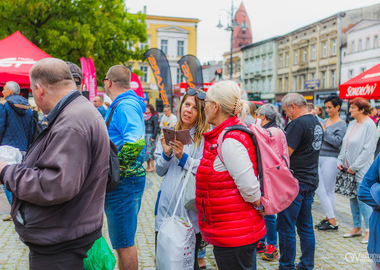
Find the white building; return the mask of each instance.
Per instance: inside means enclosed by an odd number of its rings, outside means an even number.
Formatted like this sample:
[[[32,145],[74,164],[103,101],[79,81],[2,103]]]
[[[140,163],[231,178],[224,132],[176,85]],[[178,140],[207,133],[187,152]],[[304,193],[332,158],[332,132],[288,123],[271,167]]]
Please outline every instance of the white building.
[[[380,20],[362,20],[355,25],[346,32],[347,36],[347,46],[342,52],[341,81],[343,83],[356,76],[368,69],[380,63],[380,48],[379,44],[380,30]]]

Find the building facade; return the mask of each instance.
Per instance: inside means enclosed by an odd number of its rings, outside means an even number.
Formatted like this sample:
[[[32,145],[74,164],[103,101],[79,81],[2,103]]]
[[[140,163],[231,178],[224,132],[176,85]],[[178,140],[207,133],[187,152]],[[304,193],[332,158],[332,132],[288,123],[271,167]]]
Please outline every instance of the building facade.
[[[380,46],[379,42],[380,32],[380,20],[363,20],[346,31],[347,37],[347,47],[342,52],[341,82],[343,83],[356,76],[368,69],[380,63]]]
[[[277,37],[258,42],[242,47],[243,55],[243,68],[242,72],[243,84],[243,88],[247,93],[249,100],[261,100],[272,103],[275,101],[275,92],[277,80],[277,46],[276,41]]]

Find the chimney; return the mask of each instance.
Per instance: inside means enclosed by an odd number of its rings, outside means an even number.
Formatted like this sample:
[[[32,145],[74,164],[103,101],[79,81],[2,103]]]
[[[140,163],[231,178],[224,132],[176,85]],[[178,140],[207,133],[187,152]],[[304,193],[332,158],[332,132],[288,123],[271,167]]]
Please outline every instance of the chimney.
[[[145,4],[143,7],[143,14],[147,15],[145,14],[147,14],[147,7]]]

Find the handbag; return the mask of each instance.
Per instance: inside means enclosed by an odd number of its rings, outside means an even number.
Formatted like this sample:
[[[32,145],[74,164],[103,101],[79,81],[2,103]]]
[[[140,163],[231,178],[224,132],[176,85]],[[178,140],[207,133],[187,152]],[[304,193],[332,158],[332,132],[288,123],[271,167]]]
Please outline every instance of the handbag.
[[[87,253],[87,258],[83,259],[84,265],[84,269],[87,270],[111,270],[115,269],[116,259],[106,241],[102,235],[101,238],[100,238],[94,242],[93,246],[89,249]]]
[[[186,185],[184,193],[184,205],[186,209],[191,210],[196,212],[197,211],[196,207],[195,202],[196,181],[195,176],[192,172],[194,162],[192,162],[188,169],[186,176],[186,177],[190,177]],[[194,147],[192,152],[191,157],[194,161],[194,156],[196,152],[196,147]]]
[[[156,270],[191,270],[194,266],[195,244],[196,240],[194,228],[186,213],[183,212],[183,207],[181,207],[181,212],[180,216],[175,215],[184,194],[184,190],[191,174],[187,173],[176,203],[172,216],[169,217],[167,211],[157,235],[156,264]],[[180,180],[178,182],[168,207],[169,210],[176,195],[181,182]],[[192,160],[191,168],[193,166],[194,160]]]
[[[346,168],[343,168],[345,169],[339,171],[336,178],[335,192],[346,197],[351,198],[355,198],[357,195],[357,187],[355,179],[355,175],[353,174],[348,173]]]

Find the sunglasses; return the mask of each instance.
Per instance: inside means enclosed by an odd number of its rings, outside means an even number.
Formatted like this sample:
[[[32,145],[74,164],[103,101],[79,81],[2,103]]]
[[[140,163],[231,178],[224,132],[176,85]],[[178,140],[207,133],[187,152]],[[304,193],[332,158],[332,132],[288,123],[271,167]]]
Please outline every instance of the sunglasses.
[[[206,96],[206,92],[203,91],[199,89],[198,90],[193,88],[188,88],[187,93],[188,95],[193,96],[197,94],[197,97],[201,100],[205,100]]]

